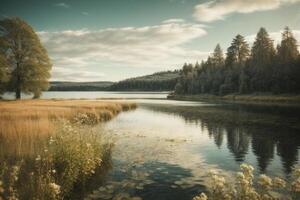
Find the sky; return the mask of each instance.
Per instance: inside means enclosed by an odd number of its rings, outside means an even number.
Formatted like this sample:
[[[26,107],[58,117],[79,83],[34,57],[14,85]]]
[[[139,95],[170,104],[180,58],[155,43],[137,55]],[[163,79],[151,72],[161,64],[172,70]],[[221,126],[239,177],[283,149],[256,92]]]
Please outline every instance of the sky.
[[[300,0],[80,0],[0,0],[0,17],[7,17],[19,16],[30,24],[38,34],[48,53],[53,63],[51,81],[118,81],[124,79],[153,73],[159,71],[180,69],[185,62],[195,63],[204,59],[211,53],[218,42],[225,52],[235,35],[242,34],[250,44],[254,41],[256,34],[260,27],[265,27],[273,39],[275,44],[279,42],[281,37],[281,32],[285,26],[289,26],[293,31],[296,38],[300,43]]]

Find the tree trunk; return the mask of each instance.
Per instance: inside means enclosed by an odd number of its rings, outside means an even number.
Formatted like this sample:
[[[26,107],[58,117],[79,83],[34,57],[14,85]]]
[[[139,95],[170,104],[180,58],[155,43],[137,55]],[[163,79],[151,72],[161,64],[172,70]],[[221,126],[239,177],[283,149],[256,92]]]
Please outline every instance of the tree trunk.
[[[19,84],[19,82],[16,88],[15,95],[15,96],[17,100],[20,100],[21,98],[21,90]]]
[[[16,85],[15,96],[17,100],[21,99],[21,81],[19,65],[17,62],[17,70],[16,68],[17,72],[17,80]]]

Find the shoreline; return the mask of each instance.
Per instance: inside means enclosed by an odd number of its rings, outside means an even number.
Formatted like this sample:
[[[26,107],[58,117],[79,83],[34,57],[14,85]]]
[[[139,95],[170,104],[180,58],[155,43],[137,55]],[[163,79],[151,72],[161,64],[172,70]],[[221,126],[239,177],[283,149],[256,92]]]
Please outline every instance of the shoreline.
[[[232,94],[223,96],[211,95],[207,94],[197,95],[180,95],[168,94],[167,99],[175,100],[190,101],[201,101],[205,100],[222,101],[236,102],[243,103],[262,103],[279,104],[283,104],[300,105],[300,95],[282,95],[262,94],[252,94],[246,95]]]

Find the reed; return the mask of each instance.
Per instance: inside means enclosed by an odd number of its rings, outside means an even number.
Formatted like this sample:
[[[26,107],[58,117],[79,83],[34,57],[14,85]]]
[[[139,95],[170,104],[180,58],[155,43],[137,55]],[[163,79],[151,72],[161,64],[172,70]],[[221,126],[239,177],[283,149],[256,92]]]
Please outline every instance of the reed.
[[[21,101],[0,101],[0,156],[19,155],[24,155],[33,154],[43,145],[41,141],[50,136],[55,128],[55,122],[59,119],[65,119],[70,121],[86,123],[86,124],[91,125],[91,123],[97,123],[110,120],[115,116],[122,111],[125,111],[136,108],[136,104],[128,102],[98,101],[80,100],[25,100]],[[82,116],[86,119],[82,121]],[[95,119],[92,122],[91,119]]]

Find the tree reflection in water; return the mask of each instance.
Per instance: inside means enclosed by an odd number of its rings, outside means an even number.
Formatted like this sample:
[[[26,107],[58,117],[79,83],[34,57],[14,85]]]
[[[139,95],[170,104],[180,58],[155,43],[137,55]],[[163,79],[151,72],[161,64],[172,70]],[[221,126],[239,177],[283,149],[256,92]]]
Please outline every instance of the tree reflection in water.
[[[235,161],[239,163],[246,161],[245,156],[251,151],[255,155],[260,173],[265,173],[270,163],[274,158],[275,154],[279,156],[282,164],[283,170],[287,175],[291,173],[293,167],[298,161],[298,149],[300,146],[300,120],[298,116],[300,109],[299,107],[257,105],[235,104],[217,104],[214,106],[174,106],[154,105],[143,105],[148,108],[157,112],[162,112],[182,117],[188,123],[192,123],[199,124],[204,129],[206,128],[209,135],[214,141],[215,145],[220,149],[226,138],[227,148],[232,154]]]

